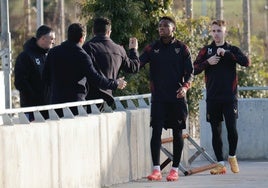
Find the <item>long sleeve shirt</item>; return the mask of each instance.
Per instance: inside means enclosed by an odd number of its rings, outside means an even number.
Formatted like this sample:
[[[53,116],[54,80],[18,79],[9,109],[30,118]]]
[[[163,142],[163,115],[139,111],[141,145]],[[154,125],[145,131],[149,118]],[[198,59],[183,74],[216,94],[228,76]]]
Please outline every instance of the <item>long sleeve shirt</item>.
[[[152,101],[169,102],[173,102],[178,100],[177,96],[177,90],[181,87],[189,88],[191,83],[193,79],[193,64],[192,64],[190,51],[186,45],[174,38],[169,44],[164,44],[160,39],[151,44],[147,45],[143,51],[140,57],[141,67],[145,66],[146,62],[150,64],[150,84],[152,96]]]
[[[216,101],[220,102],[231,101],[237,100],[237,93],[238,77],[236,71],[236,65],[238,64],[246,67],[250,65],[250,62],[247,56],[245,56],[239,48],[231,45],[225,42],[223,46],[216,46],[215,42],[213,42],[209,45],[204,47],[200,50],[198,55],[194,63],[194,73],[195,75],[199,74],[204,71],[205,73],[205,78],[206,90],[207,96],[206,97],[207,101]],[[223,57],[221,57],[219,62],[215,65],[210,65],[207,60],[212,56],[216,54],[218,48],[222,48],[225,49],[225,53]]]

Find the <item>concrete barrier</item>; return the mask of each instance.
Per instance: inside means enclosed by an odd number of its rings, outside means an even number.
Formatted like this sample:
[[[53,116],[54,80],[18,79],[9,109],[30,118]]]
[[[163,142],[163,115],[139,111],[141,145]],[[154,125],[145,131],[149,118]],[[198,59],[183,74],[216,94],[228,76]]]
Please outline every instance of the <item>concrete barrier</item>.
[[[5,88],[4,79],[4,75],[3,71],[0,71],[0,91],[1,95],[0,100],[0,111],[5,109]]]
[[[253,98],[249,99],[238,99],[238,112],[239,117],[237,123],[238,134],[239,136],[237,151],[237,157],[240,159],[255,159],[253,160],[262,159],[268,159],[268,136],[268,98]],[[200,110],[200,142],[201,146],[205,148],[211,155],[215,157],[212,147],[211,140],[211,131],[210,124],[206,120],[206,103],[203,99],[199,104]],[[228,156],[228,148],[227,133],[225,124],[223,123],[222,137],[223,139],[223,149],[225,160]]]
[[[4,121],[0,123],[0,188],[34,188],[38,187],[45,188],[53,188],[66,187],[71,188],[82,187],[92,187],[96,188],[105,187],[115,184],[127,182],[145,177],[151,172],[152,166],[150,148],[151,128],[149,127],[150,115],[150,106],[139,101],[140,108],[136,108],[132,102],[128,101],[128,107],[124,108],[119,104],[120,108],[114,111],[103,113],[86,114],[82,106],[92,104],[92,100],[83,102],[71,103],[57,105],[7,110],[1,111],[0,115]],[[267,136],[268,131],[267,124],[268,99],[241,99],[239,102],[239,110],[238,129],[240,137],[237,156],[242,159],[268,159]],[[213,155],[211,144],[211,133],[209,124],[205,120],[205,101],[201,101],[200,106],[201,135],[200,142],[207,152]],[[24,112],[34,111],[36,116],[36,122],[29,122],[25,119]],[[38,112],[42,110],[50,110],[51,120],[45,120],[40,117]],[[181,163],[187,164],[189,147],[185,141],[185,145]],[[79,116],[73,116],[68,109],[72,106],[79,106]],[[58,118],[53,109],[64,108],[65,116],[62,118]],[[170,129],[169,131],[163,131],[163,138],[172,136]],[[161,162],[167,158],[161,152]],[[167,172],[170,168],[165,168],[163,172]],[[226,137],[225,129],[222,137]],[[171,144],[167,147],[171,150]],[[135,99],[135,95],[130,97]]]
[[[0,126],[0,186],[2,188],[32,188],[41,187],[48,188],[66,187],[70,188],[75,187],[92,187],[96,188],[126,182],[146,176],[151,170],[151,157],[149,144],[150,140],[150,134],[149,119],[150,109],[147,107],[138,109],[115,112],[90,115],[82,117],[64,118],[57,120],[48,120],[42,123],[34,122],[27,124],[4,125]]]

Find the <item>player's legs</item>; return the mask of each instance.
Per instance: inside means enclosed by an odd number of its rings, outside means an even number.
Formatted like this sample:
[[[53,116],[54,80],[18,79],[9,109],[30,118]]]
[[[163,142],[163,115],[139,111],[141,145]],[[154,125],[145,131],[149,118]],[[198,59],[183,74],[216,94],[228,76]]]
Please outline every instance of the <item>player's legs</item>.
[[[162,129],[164,125],[164,108],[162,103],[154,102],[151,105],[151,120],[150,125],[152,128],[152,135],[150,143],[151,153],[153,164],[153,171],[148,177],[147,175],[147,179],[153,181],[153,180],[157,181],[162,179],[162,177],[160,169],[160,153],[161,141]]]
[[[212,134],[212,144],[215,155],[218,162],[221,161],[223,161],[223,154],[222,150],[223,146],[222,138],[221,133],[222,135],[222,123],[220,122],[210,122],[211,126]]]
[[[210,173],[214,175],[219,174],[225,174],[226,172],[226,168],[224,164],[222,148],[223,148],[222,135],[222,123],[223,119],[222,112],[222,107],[221,103],[215,102],[207,102],[207,121],[209,121],[211,125],[212,135],[212,145],[218,164],[215,168],[210,171]]]
[[[224,108],[224,114],[227,131],[228,136],[229,150],[229,154],[228,161],[230,165],[231,169],[233,173],[237,173],[239,172],[239,168],[236,156],[236,152],[238,140],[238,134],[236,125],[237,115],[238,114],[237,109],[237,102],[234,102],[230,103],[225,103]]]
[[[166,177],[167,181],[177,181],[179,177],[178,173],[178,169],[184,144],[184,140],[182,136],[182,129],[184,129],[186,125],[185,124],[188,112],[186,102],[184,101],[179,101],[176,103],[171,103],[167,104],[169,110],[167,116],[166,125],[164,126],[171,128],[172,128],[173,140],[173,162],[172,167],[169,173]]]
[[[224,115],[226,127],[228,135],[229,151],[229,155],[231,156],[235,156],[237,147],[238,140],[237,123],[237,103],[235,102],[233,103],[226,103],[224,106]]]
[[[179,129],[173,129],[173,157],[174,155],[173,160],[172,168],[173,167],[174,167],[178,168],[181,158],[181,156],[184,144],[184,140],[182,136],[182,130],[178,128]]]

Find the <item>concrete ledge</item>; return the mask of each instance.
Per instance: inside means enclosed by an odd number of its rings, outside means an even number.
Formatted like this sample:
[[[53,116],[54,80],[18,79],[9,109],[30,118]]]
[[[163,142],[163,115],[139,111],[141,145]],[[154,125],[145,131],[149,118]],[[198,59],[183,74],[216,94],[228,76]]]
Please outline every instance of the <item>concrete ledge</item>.
[[[146,177],[151,171],[152,166],[150,148],[151,128],[149,127],[150,115],[150,106],[143,108],[136,108],[107,113],[97,114],[92,114],[85,116],[79,116],[72,118],[64,118],[57,120],[48,120],[42,123],[33,122],[28,124],[3,125],[0,127],[0,188],[34,188],[38,187],[45,188],[51,188],[66,187],[70,188],[79,187],[105,187],[116,184],[132,181]],[[239,117],[238,121],[239,143],[237,153],[238,158],[243,159],[268,159],[268,154],[267,137],[268,129],[267,125],[268,99],[241,99],[239,102]],[[205,120],[205,101],[201,101],[200,105],[201,135],[200,142],[207,152],[213,155],[211,144],[211,132],[209,124]],[[186,141],[182,158],[184,164],[188,158],[188,149]],[[163,131],[163,138],[172,136],[171,131]],[[224,128],[223,133],[224,141],[226,144],[226,131]],[[226,156],[228,146],[225,144],[224,152]],[[162,154],[161,161],[167,158]],[[170,169],[165,167],[164,172]],[[171,143],[169,149],[171,152]]]
[[[4,72],[2,71],[0,71],[0,91],[1,95],[0,102],[0,111],[4,110],[5,108],[5,89],[4,76]]]
[[[149,144],[151,135],[149,125],[150,109],[148,108],[129,110],[118,112],[104,113],[97,115],[90,115],[83,117],[76,117],[73,119],[64,118],[59,120],[49,120],[43,123],[18,124],[11,126],[0,126],[0,170],[0,188],[34,188],[39,187],[44,188],[73,187],[92,187],[96,188],[126,182],[146,176],[151,170],[151,156]]]

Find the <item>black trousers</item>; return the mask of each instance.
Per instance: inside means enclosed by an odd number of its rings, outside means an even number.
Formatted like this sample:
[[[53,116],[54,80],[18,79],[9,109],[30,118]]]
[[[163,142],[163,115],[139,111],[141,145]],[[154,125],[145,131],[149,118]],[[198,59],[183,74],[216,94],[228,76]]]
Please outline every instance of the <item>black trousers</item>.
[[[222,138],[222,121],[224,120],[225,122],[228,136],[227,136],[229,147],[229,155],[234,156],[236,153],[237,145],[238,141],[237,122],[238,113],[237,106],[237,101],[231,102],[209,102],[211,101],[207,102],[207,120],[209,121],[211,125],[212,135],[212,144],[215,155],[217,159],[217,161],[223,161],[223,153],[222,149],[223,145]]]
[[[182,150],[183,150],[184,141],[182,137],[182,131],[185,127],[185,123],[187,115],[187,107],[185,101],[179,101],[177,102],[153,102],[151,106],[151,119],[152,135],[150,145],[153,164],[155,166],[160,165],[160,157],[161,137],[163,128],[167,129],[171,128],[173,136],[173,162],[172,167],[178,167],[181,159]]]

